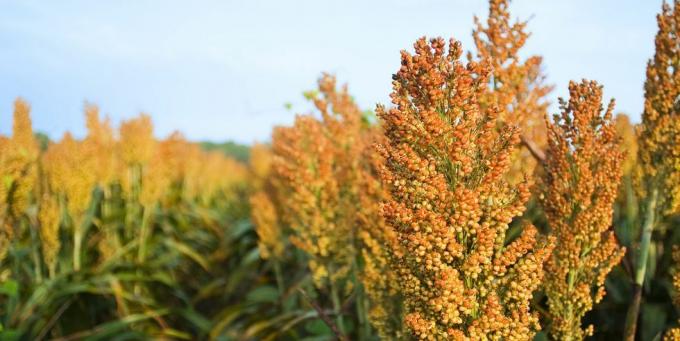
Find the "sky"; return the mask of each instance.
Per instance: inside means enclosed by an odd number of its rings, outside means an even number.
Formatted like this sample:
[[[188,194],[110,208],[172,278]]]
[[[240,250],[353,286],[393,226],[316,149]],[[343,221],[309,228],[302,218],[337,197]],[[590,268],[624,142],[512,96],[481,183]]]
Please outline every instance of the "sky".
[[[145,111],[153,118],[157,137],[163,137],[178,129],[192,140],[233,141],[244,143],[268,141],[272,126],[292,123],[295,113],[308,113],[311,108],[301,94],[313,88],[322,72],[335,73],[340,83],[346,83],[362,109],[374,109],[377,103],[389,103],[391,75],[399,69],[399,50],[412,50],[413,41],[422,36],[456,37],[466,50],[472,48],[473,15],[486,18],[488,10],[486,0],[363,0],[335,1],[313,0],[183,1],[167,0],[73,1],[0,0],[0,133],[7,134],[11,127],[12,104],[17,95],[31,102],[34,129],[57,139],[67,130],[81,137],[84,133],[84,102],[97,104],[116,123]],[[637,122],[643,107],[643,88],[646,61],[653,55],[653,42],[656,31],[655,15],[661,9],[661,0],[572,0],[568,1],[514,0],[509,7],[514,18],[529,19],[528,28],[532,33],[521,55],[543,55],[547,82],[556,86],[550,101],[566,95],[568,80],[593,79],[604,85],[605,98],[616,98],[618,111],[627,113]]]

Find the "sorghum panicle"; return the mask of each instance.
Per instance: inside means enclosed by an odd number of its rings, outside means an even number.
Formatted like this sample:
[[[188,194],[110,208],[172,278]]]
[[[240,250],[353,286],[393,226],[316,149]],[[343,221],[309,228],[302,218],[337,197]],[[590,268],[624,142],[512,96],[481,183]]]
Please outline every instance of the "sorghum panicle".
[[[552,91],[552,87],[544,84],[545,77],[541,69],[542,57],[533,55],[523,61],[518,55],[530,35],[526,29],[527,21],[510,23],[509,0],[489,0],[489,13],[485,26],[477,17],[473,18],[476,27],[473,31],[473,38],[476,46],[478,59],[488,62],[491,68],[490,85],[487,92],[479,96],[479,102],[482,109],[496,107],[500,108],[499,120],[506,124],[518,125],[523,136],[543,150],[546,146],[546,128],[544,119],[549,105],[546,96]],[[509,177],[514,182],[521,181],[525,173],[531,173],[536,165],[536,161],[525,147],[515,151]]]
[[[636,169],[638,158],[638,139],[635,130],[635,126],[630,122],[630,118],[625,114],[617,114],[615,117],[614,122],[617,134],[620,138],[620,150],[625,157],[622,166],[622,174],[630,176],[637,170]]]
[[[61,246],[59,232],[61,212],[61,208],[57,197],[46,192],[40,199],[39,204],[38,220],[40,224],[40,228],[39,233],[42,246],[42,252],[45,264],[47,265],[51,275],[54,274],[57,262],[57,257]]]
[[[30,107],[28,103],[18,97],[14,103],[12,135],[10,138],[0,138],[0,169],[3,177],[0,186],[0,260],[4,259],[10,243],[14,236],[17,222],[23,217],[34,194],[37,182],[37,169],[36,165],[38,157],[39,149],[34,137],[30,116]]]
[[[263,259],[267,259],[271,256],[278,258],[282,257],[284,250],[282,227],[279,220],[280,212],[280,208],[275,207],[275,202],[278,202],[278,189],[281,187],[276,185],[276,179],[272,176],[271,171],[273,159],[272,151],[267,145],[261,144],[255,144],[251,147],[250,158],[250,168],[252,175],[251,181],[254,192],[250,197],[251,215],[255,230],[259,237],[258,246],[260,251],[260,255]]]
[[[619,246],[612,228],[613,205],[616,199],[622,174],[621,169],[624,158],[619,146],[619,140],[612,117],[614,101],[610,102],[606,110],[602,114],[602,87],[595,82],[585,80],[580,83],[570,82],[569,87],[570,98],[568,102],[561,100],[561,114],[554,116],[553,122],[548,122],[548,148],[546,162],[545,190],[542,200],[549,225],[557,245],[546,265],[545,288],[552,322],[550,333],[557,340],[581,340],[593,333],[593,326],[581,329],[581,318],[605,296],[604,280],[611,269],[621,261],[626,249]]]
[[[349,94],[346,86],[338,89],[335,77],[325,74],[318,81],[318,91],[307,94],[320,114],[320,119],[309,115],[297,117],[293,127],[275,129],[273,136],[273,173],[278,192],[288,194],[280,196],[283,223],[293,230],[292,243],[310,255],[309,263],[317,286],[323,285],[328,278],[332,284],[342,280],[353,270],[364,287],[369,304],[369,318],[379,334],[388,339],[399,337],[400,321],[397,309],[398,301],[393,297],[396,293],[396,280],[389,268],[385,246],[389,234],[379,212],[379,204],[385,194],[376,174],[380,158],[373,152],[373,145],[381,135],[379,128],[372,126],[363,118],[363,114]],[[358,269],[360,262],[364,267]],[[359,256],[363,261],[357,262]]]
[[[260,251],[260,255],[263,259],[267,259],[271,256],[278,258],[282,256],[284,250],[284,246],[281,240],[282,236],[280,226],[278,222],[278,216],[274,204],[268,195],[264,191],[254,193],[250,198],[251,214],[253,223],[259,240],[258,245]]]
[[[338,278],[346,277],[353,254],[351,226],[347,225],[340,214],[343,204],[340,197],[340,183],[336,175],[333,143],[326,137],[326,132],[321,122],[311,116],[297,116],[293,127],[279,127],[274,129],[272,141],[275,155],[274,170],[284,185],[286,194],[282,199],[282,204],[285,208],[282,217],[294,233],[290,238],[292,243],[310,256],[309,264],[316,286],[322,286],[332,272]]]
[[[672,7],[666,3],[663,4],[662,11],[657,17],[659,30],[655,39],[655,56],[648,62],[646,74],[644,108],[639,134],[640,146],[639,157],[642,168],[642,182],[640,186],[641,196],[645,197],[645,192],[655,188],[659,191],[658,206],[666,213],[677,213],[680,209],[680,103],[678,99],[680,95],[680,58],[680,0],[675,0]]]
[[[488,64],[471,62],[466,66],[459,61],[462,50],[460,42],[451,39],[447,52],[445,40],[439,38],[428,41],[422,37],[415,44],[415,55],[402,51],[400,69],[393,77],[392,110],[379,106],[377,112],[383,122],[387,143],[378,148],[386,160],[381,172],[384,185],[388,186],[391,197],[384,202],[382,211],[387,223],[395,231],[398,242],[391,250],[393,266],[399,277],[406,312],[405,324],[420,339],[488,339],[530,340],[539,328],[537,316],[529,310],[530,301],[543,276],[543,264],[551,253],[551,242],[538,241],[536,228],[527,225],[521,236],[512,241],[506,240],[509,223],[523,212],[525,203],[531,194],[526,180],[513,187],[504,179],[511,165],[511,155],[519,140],[517,127],[510,124],[497,129],[500,112],[495,108],[480,109],[479,98],[486,94],[490,71]]]
[[[406,335],[402,321],[402,313],[400,308],[399,279],[391,266],[389,248],[398,248],[396,234],[381,215],[380,203],[388,198],[389,194],[381,182],[379,171],[384,161],[380,154],[375,152],[374,145],[385,143],[382,131],[377,125],[367,129],[362,137],[365,149],[360,158],[362,164],[360,168],[358,181],[360,195],[358,205],[357,217],[360,228],[358,236],[361,241],[361,251],[364,264],[361,279],[370,303],[369,318],[381,339],[388,340],[402,340]]]
[[[89,144],[74,139],[70,133],[65,133],[62,140],[49,146],[43,157],[43,167],[51,190],[65,198],[67,211],[74,223],[78,225],[92,198],[92,191],[97,181],[96,174],[91,170],[96,169],[94,156]]]
[[[152,156],[155,143],[153,135],[153,125],[150,116],[142,113],[139,117],[126,121],[122,122],[119,129],[120,141],[121,158],[127,165],[142,164],[146,164]]]
[[[10,186],[5,189],[7,194],[6,201],[9,207],[11,215],[16,219],[23,214],[28,205],[37,180],[37,173],[36,164],[39,153],[38,145],[34,137],[30,116],[30,105],[22,99],[17,99],[14,103],[14,109],[12,135],[2,152],[5,161],[6,173],[3,186]]]
[[[87,135],[84,141],[88,145],[95,159],[94,163],[97,182],[101,188],[106,188],[119,178],[116,170],[120,168],[117,164],[118,159],[116,153],[117,142],[108,116],[104,120],[100,120],[99,109],[96,105],[88,104],[85,107]]]

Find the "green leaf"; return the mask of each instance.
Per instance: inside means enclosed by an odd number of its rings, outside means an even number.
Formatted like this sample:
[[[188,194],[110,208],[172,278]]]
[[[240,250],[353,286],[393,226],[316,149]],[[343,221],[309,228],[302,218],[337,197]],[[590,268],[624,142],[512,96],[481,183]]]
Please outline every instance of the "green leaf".
[[[265,285],[257,288],[249,292],[246,299],[250,302],[259,303],[273,303],[277,301],[279,297],[279,293],[277,288],[273,286],[269,285]]]
[[[180,242],[174,240],[168,239],[166,242],[168,246],[175,249],[181,253],[187,256],[199,264],[204,270],[209,271],[210,263],[197,252],[193,249],[187,245]]]
[[[89,341],[100,340],[104,340],[118,334],[128,328],[131,324],[145,320],[155,318],[166,314],[168,312],[164,310],[160,310],[156,311],[152,311],[141,314],[132,314],[124,317],[98,326],[92,329],[93,333],[85,339]]]
[[[218,318],[216,320],[210,333],[210,339],[217,339],[230,324],[236,319],[244,313],[244,306],[239,304],[240,305],[236,305],[228,307],[218,314]]]
[[[543,331],[539,331],[534,337],[533,341],[547,341],[549,340],[546,333]]]
[[[314,335],[331,335],[332,331],[328,326],[328,325],[321,320],[319,319],[315,319],[317,320],[312,320],[305,323],[305,330],[309,332]]]
[[[16,330],[4,330],[0,332],[0,340],[7,341],[9,341],[20,340],[21,334]]]
[[[665,325],[667,318],[667,313],[663,304],[643,304],[640,313],[642,328],[641,327],[642,340],[652,340],[658,335],[662,334],[665,329]]]
[[[18,293],[18,283],[15,281],[10,279],[0,284],[0,294],[4,294],[8,296],[13,298],[17,297]]]
[[[194,326],[206,333],[210,332],[212,326],[212,322],[204,317],[199,313],[192,309],[184,309],[180,311],[181,315],[191,322],[192,326]]]

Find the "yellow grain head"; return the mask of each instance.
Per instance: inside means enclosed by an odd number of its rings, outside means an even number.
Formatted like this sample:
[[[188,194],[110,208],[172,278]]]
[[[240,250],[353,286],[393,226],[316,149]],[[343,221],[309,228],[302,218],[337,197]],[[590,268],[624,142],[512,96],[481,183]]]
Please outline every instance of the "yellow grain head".
[[[382,119],[386,140],[378,149],[386,160],[381,170],[382,181],[391,196],[383,202],[382,212],[387,224],[396,234],[397,245],[391,249],[392,267],[397,271],[405,312],[404,322],[415,337],[422,339],[491,339],[530,340],[539,328],[538,317],[530,309],[532,294],[542,281],[544,261],[549,257],[552,244],[537,237],[537,229],[526,225],[522,234],[508,244],[506,240],[508,224],[522,213],[530,194],[527,182],[511,185],[505,179],[512,163],[511,156],[519,140],[516,125],[505,125],[498,129],[499,111],[492,108],[482,109],[478,99],[486,94],[490,71],[487,65],[473,62],[465,66],[459,59],[463,49],[458,41],[451,40],[448,45],[440,38],[429,41],[422,37],[415,44],[415,55],[402,50],[400,70],[393,76],[392,109],[378,107],[377,114]]]
[[[174,181],[177,177],[178,164],[180,156],[178,153],[179,136],[171,136],[170,138],[153,145],[151,157],[142,170],[142,175],[141,188],[139,200],[143,206],[149,207],[159,202],[169,190]]]
[[[8,213],[15,219],[22,215],[27,208],[37,181],[37,171],[36,164],[38,156],[39,148],[33,134],[30,116],[30,105],[19,97],[14,103],[14,109],[12,135],[9,139],[2,142],[2,153],[1,160],[4,177],[2,185],[2,193]]]
[[[57,193],[63,195],[67,202],[66,207],[69,214],[77,225],[87,209],[92,198],[92,192],[96,184],[97,179],[94,171],[95,167],[95,160],[89,145],[81,141],[74,139],[70,133],[66,133],[58,143],[50,145],[44,156],[43,165],[50,188]]]
[[[85,111],[87,134],[85,141],[87,148],[93,155],[94,171],[96,176],[97,182],[100,186],[105,187],[116,181],[118,176],[117,171],[120,167],[117,165],[116,144],[116,138],[112,127],[109,118],[100,119],[99,109],[96,105],[86,104]]]
[[[273,145],[275,156],[274,169],[285,188],[281,191],[286,194],[282,202],[284,209],[284,218],[293,231],[291,242],[309,255],[311,268],[316,285],[320,287],[324,286],[331,272],[339,279],[348,274],[351,254],[351,231],[346,230],[347,226],[340,222],[339,215],[341,208],[338,178],[335,177],[334,146],[331,140],[327,138],[323,124],[312,116],[297,116],[293,127],[275,129],[273,136]]]
[[[255,143],[250,150],[250,158],[249,162],[251,171],[253,175],[252,184],[255,190],[261,190],[265,185],[270,175],[273,157],[271,149],[267,144]]]
[[[258,192],[250,197],[251,210],[251,214],[254,226],[259,239],[258,243],[261,257],[265,259],[272,257],[277,258],[281,258],[284,250],[284,246],[281,239],[282,238],[281,229],[279,225],[276,209],[274,205],[267,194],[263,192]]]
[[[120,160],[117,171],[120,177],[120,182],[123,192],[128,199],[134,200],[136,195],[139,195],[138,190],[145,167],[151,160],[154,154],[157,143],[153,135],[153,128],[151,120],[148,115],[142,114],[139,117],[128,120],[121,123],[119,130],[118,156]]]
[[[680,65],[680,31],[680,1],[675,0],[672,8],[668,3],[663,3],[662,12],[656,17],[659,29],[655,39],[655,55],[647,64],[647,78],[645,84],[645,100],[642,121],[639,130],[639,158],[642,170],[642,174],[638,188],[642,198],[652,188],[656,188],[659,192],[659,205],[666,214],[680,213],[680,105],[678,101],[680,97]]]
[[[402,339],[405,334],[400,307],[399,286],[399,279],[396,272],[391,267],[389,249],[394,250],[399,247],[394,230],[387,224],[380,213],[381,203],[387,199],[389,195],[382,184],[378,173],[384,162],[380,154],[376,152],[374,146],[378,143],[385,143],[382,131],[377,125],[364,129],[359,137],[359,142],[364,150],[357,157],[361,163],[357,173],[357,188],[358,192],[357,207],[357,214],[358,238],[361,242],[361,255],[363,259],[364,267],[360,278],[369,301],[369,319],[381,339],[389,340]]]
[[[550,332],[557,340],[581,340],[593,332],[593,327],[581,329],[581,319],[605,296],[604,280],[611,269],[619,263],[626,250],[618,244],[612,226],[613,205],[616,199],[622,174],[622,166],[624,159],[612,114],[614,103],[613,99],[604,113],[602,107],[602,87],[595,82],[585,80],[580,83],[571,82],[569,86],[569,102],[560,99],[561,111],[549,124],[548,147],[546,163],[545,191],[542,200],[549,226],[558,244],[546,266],[545,287],[552,324]]]
[[[614,122],[617,134],[620,138],[620,150],[625,157],[622,167],[623,173],[625,175],[632,175],[637,165],[638,149],[638,142],[635,127],[630,121],[630,118],[625,113],[620,113],[616,115]]]
[[[58,254],[61,246],[60,243],[59,233],[60,219],[60,206],[56,196],[46,193],[40,198],[39,207],[38,218],[40,225],[40,237],[42,248],[42,252],[45,264],[47,264],[50,271],[53,275],[58,258]]]
[[[128,165],[143,165],[147,163],[153,155],[155,145],[155,141],[153,135],[153,126],[150,116],[142,113],[139,117],[126,121],[122,122],[119,129],[120,139],[120,148],[122,160]]]
[[[480,95],[479,101],[482,108],[499,107],[499,120],[504,123],[519,126],[521,134],[542,150],[547,146],[545,119],[549,103],[546,98],[553,88],[544,84],[545,77],[542,72],[542,58],[538,56],[531,56],[525,59],[520,58],[519,54],[530,34],[526,29],[527,21],[511,22],[508,6],[510,0],[489,0],[489,13],[485,26],[476,16],[474,19],[476,27],[473,31],[473,37],[477,50],[477,58],[489,63],[491,68],[490,85],[485,94]],[[508,176],[513,183],[521,181],[524,173],[531,173],[537,164],[530,152],[523,147],[514,151],[512,166]]]

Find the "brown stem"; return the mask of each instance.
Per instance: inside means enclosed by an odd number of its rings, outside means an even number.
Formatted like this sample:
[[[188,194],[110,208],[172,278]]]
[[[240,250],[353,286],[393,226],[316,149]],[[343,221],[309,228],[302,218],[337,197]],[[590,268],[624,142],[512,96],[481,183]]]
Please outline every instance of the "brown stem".
[[[634,290],[632,302],[627,314],[626,321],[626,326],[624,332],[624,341],[634,341],[636,334],[636,328],[637,324],[636,321],[639,315],[639,311],[642,293],[642,288],[639,284],[634,284],[633,290]]]
[[[311,299],[302,289],[298,289],[298,290],[306,301],[310,304],[317,313],[321,319],[331,330],[336,336],[338,340],[345,341],[349,340],[342,334],[337,326],[333,321],[321,308],[318,304],[311,300]]]
[[[73,302],[73,298],[67,300],[51,318],[48,322],[43,328],[37,338],[37,340],[43,340],[51,329],[59,319],[65,311],[71,304]]]
[[[624,340],[631,341],[635,340],[636,329],[642,294],[642,290],[647,273],[646,272],[652,235],[655,224],[655,215],[657,208],[658,188],[652,188],[651,195],[648,199],[646,208],[645,217],[642,227],[640,245],[639,243],[638,257],[635,266],[634,291],[634,295],[626,317],[626,325],[624,329]]]
[[[523,145],[527,148],[532,155],[539,163],[544,164],[545,162],[546,157],[545,152],[540,149],[534,142],[523,135],[520,135],[521,143]]]

